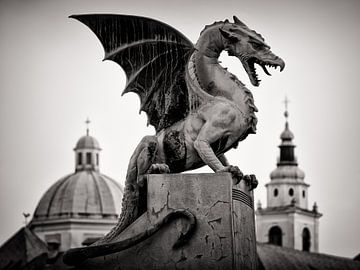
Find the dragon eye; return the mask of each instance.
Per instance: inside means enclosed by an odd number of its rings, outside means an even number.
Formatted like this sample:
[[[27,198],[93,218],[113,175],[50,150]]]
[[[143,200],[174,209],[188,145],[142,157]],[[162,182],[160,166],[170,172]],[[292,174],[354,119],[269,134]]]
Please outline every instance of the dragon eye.
[[[264,47],[263,44],[255,42],[251,42],[252,47],[256,50],[264,49],[262,48]]]

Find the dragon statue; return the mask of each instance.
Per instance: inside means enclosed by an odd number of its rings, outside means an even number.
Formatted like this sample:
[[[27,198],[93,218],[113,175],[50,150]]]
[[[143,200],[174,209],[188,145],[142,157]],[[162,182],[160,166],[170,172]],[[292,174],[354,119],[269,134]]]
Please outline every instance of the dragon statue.
[[[251,188],[256,188],[257,181],[254,175],[243,175],[237,166],[230,165],[224,155],[229,149],[234,148],[251,133],[255,133],[257,121],[255,114],[257,110],[250,90],[232,74],[221,66],[218,59],[222,51],[226,51],[240,60],[253,86],[259,86],[260,81],[256,72],[255,64],[261,66],[265,73],[270,76],[267,67],[280,67],[281,72],[285,65],[283,60],[271,52],[263,37],[249,28],[234,15],[234,23],[227,20],[216,22],[205,27],[195,45],[178,31],[168,25],[153,19],[135,16],[104,14],[70,15],[88,26],[100,40],[105,50],[105,60],[116,61],[124,70],[128,79],[123,93],[134,92],[138,94],[141,100],[141,110],[148,114],[148,123],[155,127],[156,135],[144,137],[133,153],[127,171],[121,215],[117,224],[109,234],[95,244],[97,256],[106,254],[105,250],[99,251],[102,246],[109,249],[109,243],[142,214],[146,211],[146,175],[150,173],[176,173],[194,169],[207,165],[215,172],[231,172],[236,183],[242,179],[248,182]],[[189,213],[177,213],[188,217]]]

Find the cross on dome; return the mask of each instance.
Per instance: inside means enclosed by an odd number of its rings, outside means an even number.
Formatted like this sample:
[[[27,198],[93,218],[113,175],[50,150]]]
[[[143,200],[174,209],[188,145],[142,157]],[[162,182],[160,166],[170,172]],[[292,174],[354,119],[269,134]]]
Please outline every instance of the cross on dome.
[[[85,120],[86,126],[86,135],[89,136],[89,125],[91,122],[88,117],[86,121]]]
[[[91,122],[88,117],[85,122],[86,126],[86,135],[82,136],[78,141],[74,149],[76,153],[75,164],[75,168],[76,172],[84,170],[88,170],[97,171],[99,170],[99,154],[101,150],[97,139],[89,135],[89,125]]]
[[[288,103],[291,101],[286,97],[288,96],[285,96],[285,100],[283,101],[285,105],[285,110],[284,115],[287,121],[287,119],[289,115],[288,110]]]

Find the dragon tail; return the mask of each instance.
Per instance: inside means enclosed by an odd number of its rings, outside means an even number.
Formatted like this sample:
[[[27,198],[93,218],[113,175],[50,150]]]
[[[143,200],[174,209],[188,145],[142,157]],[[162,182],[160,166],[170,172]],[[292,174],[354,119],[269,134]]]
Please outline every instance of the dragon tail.
[[[142,214],[139,211],[139,202],[140,192],[139,187],[137,184],[137,159],[140,151],[139,151],[138,147],[135,151],[130,160],[126,177],[124,193],[122,201],[122,209],[117,224],[113,227],[109,233],[95,243],[95,245],[100,245],[106,243],[108,243],[122,232],[133,222]]]
[[[146,211],[146,194],[147,196],[146,186],[140,187],[138,183],[138,178],[142,177],[146,174],[154,159],[157,147],[157,140],[155,136],[145,136],[135,150],[130,160],[128,167],[125,184],[124,194],[122,202],[122,210],[116,226],[105,236],[94,244],[98,245],[111,242],[112,240],[122,232],[144,212]],[[142,162],[138,163],[139,156]]]

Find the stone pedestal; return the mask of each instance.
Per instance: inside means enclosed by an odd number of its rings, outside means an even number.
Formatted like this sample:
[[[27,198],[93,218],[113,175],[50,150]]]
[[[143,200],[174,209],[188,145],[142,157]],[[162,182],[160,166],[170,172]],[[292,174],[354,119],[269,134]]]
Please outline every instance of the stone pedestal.
[[[196,218],[196,230],[187,244],[174,250],[173,246],[181,232],[188,225],[186,220],[181,218],[167,224],[156,233],[144,241],[126,250],[109,255],[86,260],[76,269],[109,269],[113,270],[128,269],[250,269],[256,269],[257,256],[253,204],[252,195],[243,181],[234,187],[230,173],[223,173],[219,174],[174,174],[148,175],[148,210],[119,236],[116,241],[126,239],[143,231],[156,223],[172,211],[179,209],[186,209],[193,213]]]

